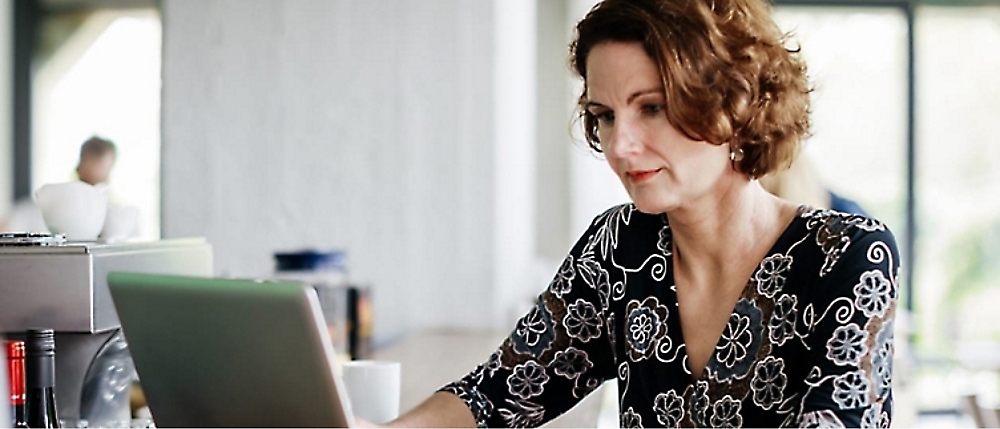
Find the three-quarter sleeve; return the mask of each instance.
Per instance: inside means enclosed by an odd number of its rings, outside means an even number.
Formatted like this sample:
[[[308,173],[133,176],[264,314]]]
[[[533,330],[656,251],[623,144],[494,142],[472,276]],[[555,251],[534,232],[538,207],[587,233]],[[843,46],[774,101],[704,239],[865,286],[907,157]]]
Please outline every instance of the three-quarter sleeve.
[[[479,427],[537,427],[567,411],[605,381],[614,377],[614,359],[598,288],[600,279],[592,260],[585,256],[585,250],[595,233],[593,226],[579,240],[565,259],[546,290],[540,294],[535,304],[516,324],[511,334],[488,359],[460,380],[444,386],[441,390],[453,393],[463,400],[472,413]]]
[[[798,423],[800,427],[888,427],[891,420],[892,402],[891,387],[893,350],[893,329],[898,290],[899,255],[893,235],[883,224],[871,220],[860,222],[833,222],[816,237],[825,256],[811,309],[806,307],[803,322],[809,327],[807,375],[802,386],[801,411]]]

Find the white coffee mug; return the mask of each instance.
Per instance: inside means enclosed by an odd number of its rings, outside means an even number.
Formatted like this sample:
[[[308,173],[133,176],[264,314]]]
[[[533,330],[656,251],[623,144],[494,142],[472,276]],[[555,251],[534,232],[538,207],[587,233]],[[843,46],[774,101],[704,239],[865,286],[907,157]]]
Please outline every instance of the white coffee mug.
[[[66,239],[70,241],[95,241],[104,226],[108,205],[105,190],[81,181],[54,183],[44,185],[34,193],[38,207],[49,230],[53,233],[66,235]]]
[[[394,419],[399,416],[400,384],[400,366],[399,362],[363,360],[345,362],[342,368],[342,376],[351,405],[352,410],[355,416],[373,423],[384,423]]]

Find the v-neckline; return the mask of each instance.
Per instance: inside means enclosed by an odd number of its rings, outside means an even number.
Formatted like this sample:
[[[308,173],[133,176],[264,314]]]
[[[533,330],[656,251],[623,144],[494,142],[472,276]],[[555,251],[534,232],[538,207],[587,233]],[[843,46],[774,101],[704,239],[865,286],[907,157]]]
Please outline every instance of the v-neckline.
[[[680,338],[680,345],[683,349],[683,355],[682,364],[685,371],[688,375],[688,384],[693,385],[703,381],[707,382],[712,364],[716,361],[716,356],[723,341],[728,326],[734,315],[738,315],[737,309],[741,300],[746,298],[754,285],[753,277],[760,269],[765,260],[776,252],[779,245],[785,242],[787,237],[797,226],[802,219],[802,214],[810,209],[808,205],[800,205],[796,210],[795,214],[769,249],[762,260],[758,262],[733,305],[727,321],[719,335],[704,367],[700,377],[696,378],[690,364],[687,342],[684,336],[683,321],[680,315],[681,310],[677,293],[677,287],[674,275],[674,269],[673,254],[668,258],[669,264],[668,276],[669,284],[673,284],[674,300],[677,304],[677,325]]]

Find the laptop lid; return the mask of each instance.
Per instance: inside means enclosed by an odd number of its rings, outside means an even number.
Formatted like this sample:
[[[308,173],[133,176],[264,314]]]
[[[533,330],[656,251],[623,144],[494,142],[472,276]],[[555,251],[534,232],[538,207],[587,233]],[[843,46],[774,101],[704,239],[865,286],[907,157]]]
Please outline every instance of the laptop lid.
[[[108,285],[154,421],[158,427],[353,427],[354,421],[343,386],[336,371],[334,354],[315,290],[296,282],[201,278],[125,273],[109,273]]]

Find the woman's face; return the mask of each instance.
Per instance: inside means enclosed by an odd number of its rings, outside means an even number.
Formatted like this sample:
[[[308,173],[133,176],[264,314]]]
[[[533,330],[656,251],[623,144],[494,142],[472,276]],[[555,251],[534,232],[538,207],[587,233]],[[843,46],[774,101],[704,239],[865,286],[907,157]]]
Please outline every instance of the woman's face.
[[[684,207],[706,196],[720,185],[720,178],[733,171],[730,165],[728,146],[711,144],[690,139],[674,127],[667,119],[664,87],[656,63],[648,56],[640,43],[604,42],[591,48],[587,61],[587,110],[596,117],[601,148],[610,167],[619,178],[639,210],[648,213],[661,213]]]

